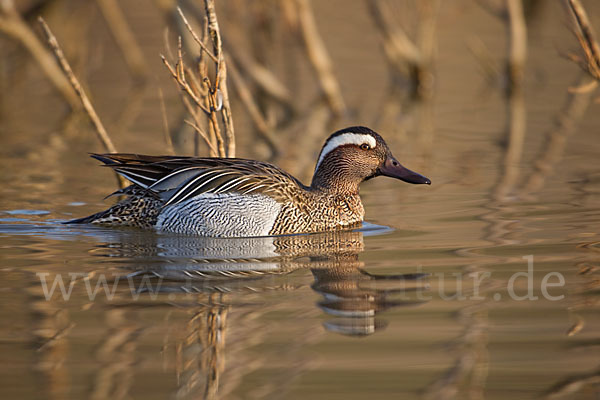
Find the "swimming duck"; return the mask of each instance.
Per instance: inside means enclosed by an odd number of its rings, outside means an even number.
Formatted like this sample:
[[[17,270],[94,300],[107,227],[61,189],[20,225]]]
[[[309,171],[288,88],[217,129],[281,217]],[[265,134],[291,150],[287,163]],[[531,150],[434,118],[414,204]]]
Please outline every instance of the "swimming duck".
[[[154,156],[120,153],[91,155],[133,183],[133,184],[112,194],[128,196],[123,200],[105,211],[67,222],[151,228],[161,231],[216,237],[249,237],[306,233],[353,228],[360,225],[364,217],[364,210],[359,194],[359,185],[364,181],[381,175],[396,178],[412,184],[431,184],[429,179],[402,166],[394,157],[382,137],[369,128],[357,126],[343,129],[331,134],[321,149],[310,186],[305,186],[296,178],[272,164],[253,160],[230,158],[209,158],[170,156]]]

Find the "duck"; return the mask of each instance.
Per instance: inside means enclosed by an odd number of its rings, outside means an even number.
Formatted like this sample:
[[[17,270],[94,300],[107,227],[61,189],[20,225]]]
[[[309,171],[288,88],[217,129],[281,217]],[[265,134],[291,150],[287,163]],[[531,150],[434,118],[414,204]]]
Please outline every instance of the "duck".
[[[155,156],[124,153],[90,154],[132,183],[128,186],[109,195],[125,196],[122,200],[106,210],[89,216],[68,221],[69,225],[83,223],[151,229],[162,232],[211,237],[258,237],[345,230],[359,227],[363,223],[365,212],[358,192],[361,182],[380,176],[395,178],[411,184],[431,184],[430,179],[401,165],[393,155],[385,141],[378,133],[364,126],[353,126],[336,131],[327,138],[319,154],[310,186],[306,186],[286,171],[270,163],[240,158],[215,158],[184,156]]]

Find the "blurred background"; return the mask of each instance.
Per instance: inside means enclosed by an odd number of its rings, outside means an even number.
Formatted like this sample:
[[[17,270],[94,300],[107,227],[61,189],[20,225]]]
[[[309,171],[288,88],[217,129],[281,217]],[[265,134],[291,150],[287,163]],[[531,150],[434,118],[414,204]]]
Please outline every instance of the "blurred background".
[[[213,45],[205,30],[205,2],[198,0],[17,0],[0,0],[0,226],[2,267],[0,277],[0,398],[324,398],[392,398],[471,399],[540,398],[597,399],[599,394],[598,307],[600,198],[598,60],[582,47],[567,2],[534,0],[364,0],[215,1],[227,78],[217,89],[215,63],[196,43],[177,10],[178,6],[210,52]],[[262,241],[208,241],[98,228],[62,226],[60,221],[97,212],[112,202],[102,198],[116,189],[114,176],[87,155],[107,151],[47,44],[37,16],[42,16],[56,37],[74,73],[85,90],[117,151],[146,154],[219,155],[218,128],[226,155],[272,161],[309,184],[319,150],[330,132],[352,125],[365,125],[381,133],[400,162],[432,179],[431,187],[417,187],[381,177],[360,187],[368,222],[380,225],[357,232]],[[516,301],[505,294],[512,274],[526,271],[529,255],[533,256],[536,301]],[[71,299],[46,298],[39,277],[71,279],[69,273],[78,274]],[[565,277],[565,285],[549,290],[563,299],[551,302],[540,294],[541,281],[552,271]],[[176,71],[216,117],[218,129],[175,79],[159,55]],[[129,283],[139,287],[144,278],[167,281],[157,298],[143,292],[134,301]],[[105,275],[116,296],[88,298],[85,283],[94,284]],[[600,3],[582,0],[592,26],[600,26]],[[480,298],[461,299],[459,293],[473,294],[472,279],[481,279]],[[230,110],[233,124],[223,123],[221,117]]]

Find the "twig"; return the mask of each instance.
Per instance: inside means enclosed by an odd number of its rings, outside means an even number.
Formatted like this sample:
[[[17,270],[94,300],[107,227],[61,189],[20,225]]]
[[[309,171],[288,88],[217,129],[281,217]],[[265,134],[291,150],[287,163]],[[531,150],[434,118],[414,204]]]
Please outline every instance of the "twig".
[[[491,0],[477,0],[478,4],[489,13],[500,19],[506,19],[507,14],[507,10],[503,7],[499,5],[497,1],[495,3]]]
[[[42,17],[39,17],[38,20],[43,29],[47,39],[48,43],[55,54],[61,67],[69,80],[73,88],[79,97],[85,110],[90,118],[95,128],[99,138],[108,152],[116,152],[116,149],[86,94],[73,72],[60,47],[55,37]]]
[[[412,40],[402,27],[393,21],[391,17],[392,13],[387,2],[379,0],[369,0],[368,5],[375,23],[375,27],[380,30],[383,38],[383,46],[389,65],[401,75],[408,75],[411,81],[413,94],[427,99],[432,94],[433,82],[433,75],[431,71],[436,41],[436,17],[439,6],[439,0],[424,0],[418,3],[419,11],[419,27],[416,40]]]
[[[216,114],[217,108],[217,101],[216,97],[219,92],[215,92],[213,96],[207,96],[211,102],[210,106],[211,112],[209,115],[209,119],[210,123],[215,135],[217,143],[218,152],[220,157],[227,157],[228,155],[225,149],[225,142],[221,133]],[[207,80],[209,78],[204,78]]]
[[[527,28],[524,15],[522,0],[503,0],[504,6],[503,8],[488,1],[478,0],[478,4],[491,14],[503,20],[507,29],[509,47],[509,51],[506,62],[506,73],[507,79],[506,92],[508,96],[515,90],[519,90],[522,85],[527,54]]]
[[[181,89],[189,95],[189,96],[199,108],[200,108],[208,115],[210,114],[210,110],[205,106],[200,98],[196,94],[190,86],[185,79],[185,74],[175,70],[179,68],[179,61],[176,65],[174,69],[164,55],[160,55],[163,62]]]
[[[467,42],[468,48],[479,64],[488,82],[491,83],[497,82],[498,79],[502,74],[492,55],[491,51],[487,48],[484,42],[479,37],[475,36]]]
[[[402,28],[392,23],[390,19],[391,11],[387,3],[376,0],[370,0],[368,3],[369,9],[375,21],[375,26],[380,29],[384,39],[384,47],[389,60],[395,64],[398,69],[402,70],[406,64],[419,65],[421,60],[420,52],[417,46],[413,42]]]
[[[525,64],[527,55],[527,30],[523,10],[522,0],[506,0],[506,5],[508,18],[510,50],[507,68],[508,68],[509,88],[511,91],[521,86],[523,80]]]
[[[585,58],[585,62],[579,59],[573,58],[582,68],[597,80],[600,80],[600,47],[598,44],[594,30],[590,22],[586,12],[579,0],[566,0],[566,4],[572,15],[576,29],[575,33],[584,52]]]
[[[232,60],[233,62],[244,66],[244,71],[253,82],[268,95],[280,103],[286,108],[292,110],[293,108],[292,97],[288,89],[277,77],[272,71],[257,62],[249,56],[241,52],[230,52],[226,52],[226,57]],[[234,50],[233,45],[228,48]]]
[[[208,32],[213,44],[213,51],[217,59],[217,74],[214,86],[211,91],[211,98],[213,105],[217,104],[217,97],[222,96],[222,119],[225,129],[227,140],[227,157],[235,157],[235,140],[234,129],[227,87],[227,70],[222,48],[222,42],[214,4],[214,0],[204,0],[205,10],[208,20]],[[219,126],[214,124],[215,129]]]
[[[212,157],[222,157],[222,154],[219,153],[216,147],[217,138],[215,137],[214,132],[209,132],[213,134],[210,136],[206,135],[196,135],[195,138],[199,136],[205,141],[209,149],[209,155]],[[183,101],[185,106],[187,110],[194,120],[196,126],[200,126],[201,122],[198,116],[199,112],[197,108],[194,108],[188,97],[183,97]],[[198,156],[197,144],[195,144],[195,150],[194,154]],[[201,131],[204,132],[204,130]]]
[[[493,195],[495,200],[502,201],[508,200],[520,178],[520,165],[523,153],[526,133],[526,114],[524,94],[521,90],[514,90],[506,99],[508,105],[506,118],[507,122],[507,142],[502,163],[502,172],[497,183],[494,188]]]
[[[71,85],[79,97],[84,108],[95,128],[97,136],[108,152],[112,153],[116,153],[117,151],[111,139],[105,129],[102,123],[85,92],[74,74],[59,45],[55,37],[42,17],[37,18],[46,36],[48,43],[56,56],[63,71],[67,77]],[[125,186],[125,180],[120,175],[116,175],[122,188]]]
[[[256,128],[260,135],[266,142],[270,148],[273,154],[277,154],[279,150],[278,142],[272,128],[265,119],[253,98],[251,93],[236,67],[234,62],[229,64],[232,81],[238,93],[241,100],[249,114]]]
[[[66,100],[72,109],[76,109],[80,108],[80,103],[76,94],[56,63],[51,54],[43,45],[29,27],[23,20],[17,11],[12,0],[3,0],[0,5],[0,31],[1,31],[17,40],[28,50],[31,55],[37,62],[44,73],[50,81]]]
[[[197,134],[198,134],[202,137],[209,147],[211,154],[218,154],[217,150],[211,142],[207,135],[202,128],[201,128],[196,124],[190,121],[186,120],[184,120],[184,122],[195,130]]]
[[[161,107],[161,110],[163,122],[163,132],[166,144],[167,144],[167,149],[168,153],[172,155],[175,154],[174,148],[170,132],[169,127],[166,109],[165,105],[163,91],[159,86],[158,90]]]
[[[591,102],[595,91],[598,87],[599,82],[589,77],[585,72],[581,72],[581,76],[576,85],[578,87],[585,87],[586,90],[569,91],[566,101],[557,116],[555,124],[551,131],[546,134],[546,139],[544,142],[544,148],[536,158],[533,164],[535,168],[521,188],[521,197],[530,196],[542,189],[547,179],[552,173],[556,165],[558,165],[563,155],[569,137],[575,133],[581,121]]]
[[[162,54],[161,57],[163,62],[182,91],[183,91],[194,101],[195,105],[207,115],[211,121],[216,123],[216,118],[211,117],[214,113],[212,108],[208,108],[203,101],[189,84],[186,79],[185,74],[186,67],[184,66],[182,56],[182,46],[181,37],[179,37],[178,48],[178,60],[174,68]],[[224,157],[225,153],[223,141],[217,130],[216,137],[219,150],[215,155],[216,156]],[[184,97],[184,103],[196,121],[197,117],[195,111],[189,102],[187,102],[187,98]],[[206,135],[201,135],[205,140],[211,151],[211,155],[212,155],[213,144]],[[203,97],[208,97],[208,90]],[[198,84],[194,86],[198,88]]]
[[[177,10],[184,24],[196,43],[200,46],[200,53],[197,64],[198,78],[196,78],[189,68],[185,66],[182,53],[182,40],[179,36],[177,61],[174,67],[163,55],[161,57],[165,65],[182,91],[187,94],[183,99],[187,109],[193,115],[197,128],[201,125],[198,120],[195,110],[189,103],[189,99],[193,100],[196,107],[203,111],[208,119],[209,132],[198,135],[206,141],[211,153],[217,152],[216,156],[223,157],[235,157],[235,139],[227,88],[227,76],[226,63],[223,55],[222,44],[213,0],[205,0],[205,9],[206,17],[202,39],[196,34],[181,9]],[[216,65],[216,75],[213,80],[208,75],[208,69],[205,58],[205,53]],[[217,115],[220,111],[225,135],[222,134]],[[212,43],[212,51],[207,45],[208,38]],[[186,73],[190,80],[186,79]]]
[[[333,71],[332,63],[327,51],[324,43],[318,31],[312,10],[310,6],[309,0],[296,0],[297,7],[300,26],[306,49],[309,59],[318,76],[320,84],[332,112],[336,115],[343,115],[346,111],[346,106],[337,80]]]
[[[177,10],[185,25],[191,35],[196,42],[207,55],[216,63],[219,62],[217,58],[206,46],[200,39],[192,28],[182,11],[180,7],[177,7]]]
[[[208,77],[208,70],[207,59],[205,56],[205,52],[200,51],[200,56],[198,60],[198,77]],[[206,107],[210,107],[211,100],[210,99],[209,93],[211,89],[210,84],[207,80],[202,79],[200,86],[202,90],[203,97]],[[210,39],[208,29],[208,17],[204,14],[203,19],[202,41],[207,48]],[[209,123],[209,138],[214,148],[218,142],[217,131]],[[221,155],[215,152],[215,157]]]

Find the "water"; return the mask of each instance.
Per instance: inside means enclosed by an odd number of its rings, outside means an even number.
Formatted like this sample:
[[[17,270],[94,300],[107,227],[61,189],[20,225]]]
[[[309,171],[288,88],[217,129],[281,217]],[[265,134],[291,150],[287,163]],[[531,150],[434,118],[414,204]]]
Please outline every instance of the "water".
[[[569,94],[566,89],[586,80],[571,61],[559,58],[555,47],[575,48],[558,4],[540,6],[530,23],[528,71],[523,91],[506,100],[497,86],[487,84],[464,43],[476,33],[491,49],[503,41],[503,26],[476,6],[445,6],[439,20],[440,37],[435,96],[426,102],[406,104],[387,97],[387,71],[383,61],[361,65],[355,58],[381,57],[376,47],[365,45],[378,37],[375,31],[355,32],[349,26],[363,26],[368,17],[354,7],[326,2],[316,20],[332,17],[332,23],[321,25],[355,116],[336,125],[368,124],[382,134],[401,163],[431,178],[432,186],[414,186],[383,177],[368,182],[360,188],[369,224],[358,231],[272,238],[210,239],[88,226],[62,225],[62,221],[96,212],[111,203],[100,200],[114,190],[115,179],[85,153],[101,150],[85,124],[58,118],[50,89],[37,90],[41,77],[35,74],[11,87],[11,101],[2,103],[0,198],[0,397],[28,399],[214,398],[429,399],[598,399],[599,393],[600,172],[598,163],[600,119],[594,93]],[[164,152],[158,96],[153,89],[143,94],[144,104],[123,121],[119,111],[127,91],[111,73],[115,51],[107,34],[92,60],[90,84],[101,115],[110,123],[119,150],[155,154]],[[276,162],[306,180],[325,132],[310,149],[305,139]],[[178,95],[158,59],[148,63],[161,82],[171,123],[178,119]],[[250,146],[253,137],[238,123],[240,156],[264,158],[264,148]],[[129,17],[136,29],[162,20],[149,8]],[[152,55],[162,50],[160,28],[143,39],[143,50]],[[32,118],[16,111],[24,104],[32,104]],[[308,161],[291,157],[305,151]]]

